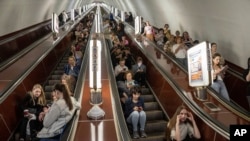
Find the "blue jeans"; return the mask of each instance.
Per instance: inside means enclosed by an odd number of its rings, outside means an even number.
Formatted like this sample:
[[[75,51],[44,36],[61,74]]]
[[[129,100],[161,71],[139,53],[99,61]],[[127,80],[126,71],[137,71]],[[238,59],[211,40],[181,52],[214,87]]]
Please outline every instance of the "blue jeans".
[[[187,62],[187,58],[176,58],[178,61],[179,63],[180,61],[180,65],[181,63],[184,67],[185,68],[187,69],[188,67]]]
[[[129,123],[132,123],[133,127],[133,131],[138,131],[138,121],[140,124],[140,130],[144,130],[146,121],[146,113],[143,111],[137,112],[139,111],[133,111],[129,116],[127,119],[128,124]]]
[[[226,87],[223,81],[221,80],[216,80],[211,86],[214,90],[224,98],[229,101],[230,101],[230,98]]]

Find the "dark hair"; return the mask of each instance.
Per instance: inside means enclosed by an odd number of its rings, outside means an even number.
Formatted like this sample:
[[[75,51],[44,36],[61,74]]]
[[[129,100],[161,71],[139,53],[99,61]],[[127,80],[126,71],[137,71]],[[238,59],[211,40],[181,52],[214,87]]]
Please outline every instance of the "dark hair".
[[[142,58],[143,57],[138,56],[137,59],[137,61],[143,61]]]
[[[142,91],[140,87],[138,86],[134,86],[136,87],[132,87],[130,90],[130,91],[132,95],[137,93],[142,94]]]
[[[211,42],[211,48],[213,45],[217,45],[217,44],[213,42],[212,44]]]
[[[70,97],[70,93],[68,89],[68,87],[66,87],[66,85],[58,83],[56,85],[55,83],[54,90],[58,90],[59,91],[63,94],[63,98],[65,101],[70,111],[71,110],[73,109],[73,105]]]

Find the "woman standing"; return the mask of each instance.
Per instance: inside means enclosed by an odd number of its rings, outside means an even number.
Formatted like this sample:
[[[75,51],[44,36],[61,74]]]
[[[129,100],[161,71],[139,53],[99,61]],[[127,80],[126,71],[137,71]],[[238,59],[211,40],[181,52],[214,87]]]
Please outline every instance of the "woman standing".
[[[186,139],[188,137],[193,138],[200,139],[201,135],[200,136],[200,132],[193,117],[192,113],[187,111],[186,107],[183,105],[181,106],[179,106],[176,111],[172,118],[170,119],[168,124],[167,127],[170,131],[170,136],[171,140],[182,141]]]
[[[230,101],[230,98],[226,87],[223,81],[224,74],[227,68],[227,66],[221,67],[220,63],[221,55],[219,53],[215,53],[212,58],[213,76],[214,81],[212,85],[211,86],[215,91],[227,100]]]
[[[39,115],[43,110],[43,108],[46,104],[45,96],[44,91],[41,85],[39,84],[35,84],[32,89],[32,91],[28,92],[28,93],[23,100],[22,104],[21,105],[22,111],[24,111],[24,117],[21,122],[20,131],[20,140],[29,140],[27,139],[26,138],[26,132],[28,136],[29,134],[31,138],[32,139],[36,137],[36,132],[41,130],[42,126],[42,121],[41,121],[38,119]],[[27,130],[27,126],[28,128],[30,130]]]
[[[146,23],[146,26],[144,27],[144,31],[143,35],[147,35],[146,36],[150,41],[154,41],[154,30],[152,26],[150,24],[148,20]]]
[[[44,126],[42,130],[38,133],[37,137],[41,139],[40,141],[55,141],[60,140],[60,136],[63,131],[64,126],[65,126],[72,117],[74,112],[74,108],[70,97],[70,93],[66,86],[63,84],[56,84],[54,88],[54,91],[56,99],[53,103],[49,109],[40,114],[39,119],[43,120],[43,124]]]

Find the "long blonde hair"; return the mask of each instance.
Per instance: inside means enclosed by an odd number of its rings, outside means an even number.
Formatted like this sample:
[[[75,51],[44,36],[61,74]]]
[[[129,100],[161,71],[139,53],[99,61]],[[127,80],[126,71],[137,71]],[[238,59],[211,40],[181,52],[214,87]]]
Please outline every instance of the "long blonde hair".
[[[182,110],[185,109],[187,110],[186,106],[182,105],[178,107],[175,113],[171,119],[169,120],[168,127],[170,130],[174,128],[176,124],[177,115],[179,115]]]
[[[32,90],[29,94],[31,95],[34,106],[36,103],[35,102],[34,93],[33,95],[33,90],[38,88],[39,89],[41,90],[41,93],[39,97],[38,96],[38,100],[37,104],[45,106],[46,104],[45,94],[43,88],[40,84],[35,84],[32,89]]]

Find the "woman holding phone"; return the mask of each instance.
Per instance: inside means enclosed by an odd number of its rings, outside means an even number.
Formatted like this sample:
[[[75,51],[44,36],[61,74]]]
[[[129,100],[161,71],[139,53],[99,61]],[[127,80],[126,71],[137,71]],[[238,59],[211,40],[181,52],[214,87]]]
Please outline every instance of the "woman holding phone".
[[[175,113],[171,119],[170,119],[168,124],[167,127],[170,131],[170,138],[171,140],[182,141],[186,139],[187,138],[193,138],[200,139],[201,135],[200,136],[200,132],[197,126],[193,116],[191,112],[190,113],[184,105],[182,105],[178,107]]]
[[[212,60],[213,76],[213,80],[214,80],[212,85],[211,86],[217,93],[227,100],[230,101],[230,98],[226,87],[223,81],[224,76],[225,72],[228,67],[227,65],[223,67],[220,64],[221,55],[219,53],[215,53],[214,55],[213,53]]]
[[[131,89],[132,96],[127,99],[125,103],[125,113],[126,121],[131,124],[132,124],[133,128],[133,137],[134,139],[138,139],[140,137],[142,138],[146,138],[147,136],[144,130],[146,121],[146,114],[144,111],[144,101],[140,96],[142,92],[141,91],[140,87],[135,87]],[[138,123],[140,126],[140,136],[139,136],[138,129]]]

